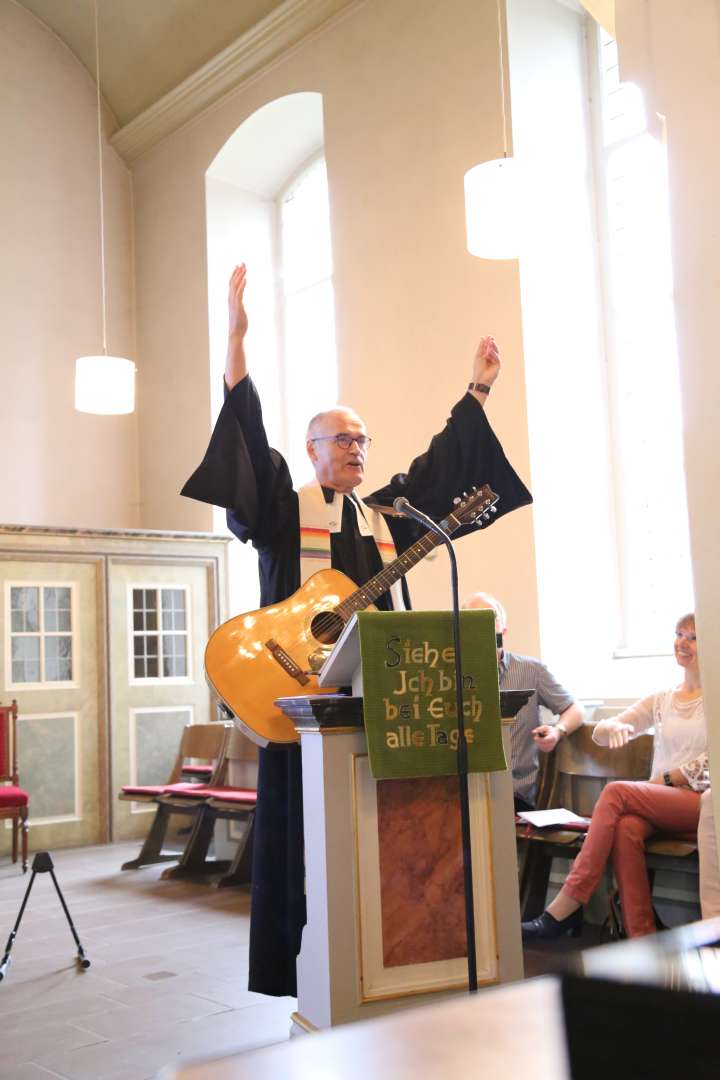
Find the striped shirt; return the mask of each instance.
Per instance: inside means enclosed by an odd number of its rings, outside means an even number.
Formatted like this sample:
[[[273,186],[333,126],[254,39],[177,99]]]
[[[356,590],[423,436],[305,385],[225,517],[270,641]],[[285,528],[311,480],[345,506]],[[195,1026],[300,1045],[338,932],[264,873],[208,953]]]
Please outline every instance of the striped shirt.
[[[504,650],[499,665],[499,685],[501,690],[534,689],[535,693],[510,724],[511,758],[514,794],[520,796],[530,805],[534,805],[539,764],[539,751],[532,738],[532,730],[544,722],[540,714],[540,707],[544,706],[556,715],[562,713],[574,703],[574,699],[539,660]]]

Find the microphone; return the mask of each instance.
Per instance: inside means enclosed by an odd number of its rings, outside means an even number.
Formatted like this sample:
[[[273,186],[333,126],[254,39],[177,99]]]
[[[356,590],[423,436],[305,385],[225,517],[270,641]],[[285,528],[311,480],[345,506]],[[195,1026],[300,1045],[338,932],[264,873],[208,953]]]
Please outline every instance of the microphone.
[[[407,498],[401,496],[396,498],[393,503],[393,509],[397,515],[411,518],[435,532],[440,531],[444,537],[445,535],[444,531],[429,517],[411,504]]]

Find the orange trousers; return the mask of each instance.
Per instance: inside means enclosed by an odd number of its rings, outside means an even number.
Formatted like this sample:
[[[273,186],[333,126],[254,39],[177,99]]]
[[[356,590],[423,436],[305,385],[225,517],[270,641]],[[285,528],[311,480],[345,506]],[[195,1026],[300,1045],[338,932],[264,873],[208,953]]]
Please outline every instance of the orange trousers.
[[[611,860],[620,895],[625,929],[630,938],[655,932],[655,923],[644,851],[645,841],[654,833],[681,834],[696,833],[700,806],[700,794],[689,789],[634,781],[618,781],[607,784],[594,809],[588,833],[580,853],[574,862],[563,887],[564,892],[581,903],[586,903],[600,882],[607,862]]]

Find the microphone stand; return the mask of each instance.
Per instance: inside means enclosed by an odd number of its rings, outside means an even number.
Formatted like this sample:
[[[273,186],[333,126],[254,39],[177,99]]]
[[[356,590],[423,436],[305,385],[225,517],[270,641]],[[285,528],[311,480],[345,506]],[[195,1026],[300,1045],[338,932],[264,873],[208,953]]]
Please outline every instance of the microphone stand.
[[[451,563],[451,582],[453,606],[452,619],[455,659],[456,701],[458,725],[457,769],[459,783],[466,931],[469,992],[474,992],[478,990],[477,975],[475,927],[468,780],[468,757],[465,736],[460,630],[458,576],[457,562],[451,538],[442,527],[402,497],[395,500],[393,507],[397,513],[413,518],[436,534],[446,546]]]

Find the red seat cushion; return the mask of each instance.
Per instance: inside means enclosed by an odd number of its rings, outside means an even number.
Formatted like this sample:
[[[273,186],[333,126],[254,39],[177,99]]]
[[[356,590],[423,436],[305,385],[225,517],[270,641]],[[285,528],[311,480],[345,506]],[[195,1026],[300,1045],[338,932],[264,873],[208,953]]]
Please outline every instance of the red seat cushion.
[[[130,795],[156,797],[164,794],[183,793],[188,790],[194,790],[198,785],[187,783],[180,783],[172,785],[126,785],[121,788],[123,794]]]
[[[206,797],[219,801],[231,803],[257,803],[257,792],[255,789],[235,788],[230,787],[218,788],[212,788],[206,787],[205,790]]]
[[[205,788],[203,785],[195,783],[185,784],[180,783],[172,785],[167,785],[163,790],[163,795],[180,797],[198,800],[206,799],[208,796]]]
[[[18,786],[4,786],[0,785],[0,808],[9,808],[29,805],[29,794]]]
[[[182,770],[183,774],[195,776],[210,777],[213,772],[213,765],[183,765]]]

